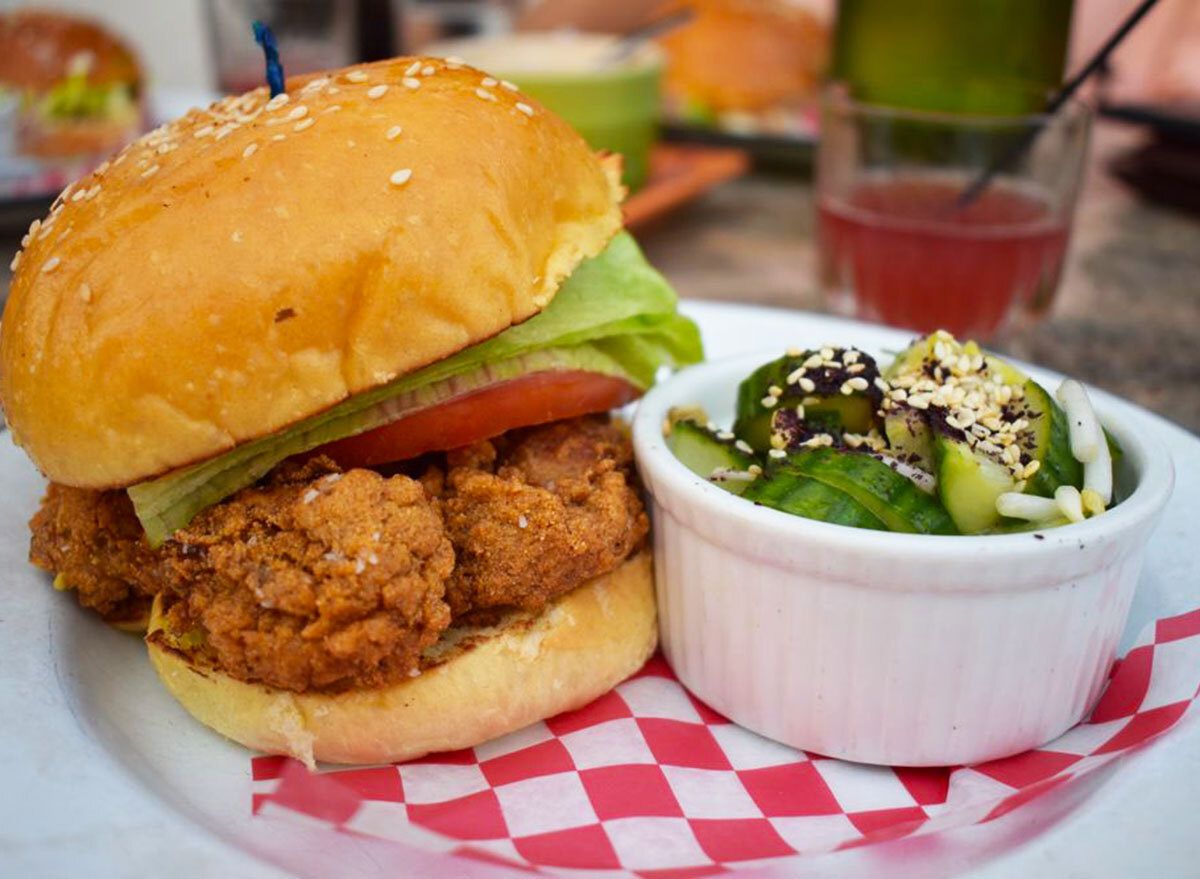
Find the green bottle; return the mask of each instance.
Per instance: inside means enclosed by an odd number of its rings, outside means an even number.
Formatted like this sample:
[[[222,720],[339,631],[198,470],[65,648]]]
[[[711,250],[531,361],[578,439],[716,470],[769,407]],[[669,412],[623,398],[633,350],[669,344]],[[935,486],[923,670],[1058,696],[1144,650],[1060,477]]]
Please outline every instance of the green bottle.
[[[981,115],[1014,115],[1040,111],[1049,93],[1062,82],[1074,0],[840,0],[834,36],[833,77],[849,86],[852,97],[860,102],[932,111]]]

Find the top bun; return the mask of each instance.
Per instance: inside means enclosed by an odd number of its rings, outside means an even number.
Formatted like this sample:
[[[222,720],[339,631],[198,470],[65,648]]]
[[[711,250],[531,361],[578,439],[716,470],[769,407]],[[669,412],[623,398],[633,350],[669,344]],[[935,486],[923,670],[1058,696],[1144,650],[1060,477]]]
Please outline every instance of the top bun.
[[[94,489],[126,486],[256,439],[500,332],[543,309],[578,263],[600,252],[621,226],[619,169],[604,166],[569,126],[525,96],[471,68],[434,58],[402,58],[289,80],[287,93],[270,100],[266,88],[228,98],[150,133],[59,195],[46,223],[36,224],[17,263],[0,335],[0,396],[14,436],[49,480]]]
[[[87,83],[98,86],[123,83],[138,88],[141,78],[140,70],[133,52],[113,35],[95,23],[72,16],[31,9],[0,14],[0,82],[40,92],[48,90],[67,77],[74,65],[84,61]]]

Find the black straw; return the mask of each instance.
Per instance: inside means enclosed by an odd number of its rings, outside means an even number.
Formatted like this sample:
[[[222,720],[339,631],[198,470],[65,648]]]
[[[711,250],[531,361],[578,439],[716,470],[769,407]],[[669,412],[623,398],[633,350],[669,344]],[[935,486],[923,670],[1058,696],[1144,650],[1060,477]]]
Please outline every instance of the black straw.
[[[1043,112],[1050,117],[1058,111],[1091,75],[1104,65],[1111,53],[1154,5],[1159,0],[1143,0],[1081,70],[1060,88],[1048,102]],[[997,173],[1010,167],[1032,143],[1040,132],[1039,128],[1033,127],[1023,134],[1007,149],[985,169],[983,173],[961,192],[955,200],[955,208],[964,209],[983,193]]]
[[[272,98],[284,92],[284,74],[275,37],[270,28],[262,22],[255,20],[252,25],[256,42],[262,47],[266,62],[266,77]]]

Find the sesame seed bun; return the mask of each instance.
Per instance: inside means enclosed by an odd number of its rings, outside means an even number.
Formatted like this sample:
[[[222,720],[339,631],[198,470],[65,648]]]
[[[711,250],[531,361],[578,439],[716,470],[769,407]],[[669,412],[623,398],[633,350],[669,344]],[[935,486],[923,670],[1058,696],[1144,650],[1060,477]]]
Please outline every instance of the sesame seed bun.
[[[40,92],[50,89],[68,76],[72,64],[83,54],[87,54],[86,79],[89,85],[127,84],[137,89],[141,82],[141,71],[135,55],[121,40],[99,25],[86,19],[54,12],[28,8],[0,14],[0,82],[18,88]]]
[[[308,763],[383,763],[411,759],[427,753],[467,748],[591,701],[636,671],[648,659],[658,642],[650,552],[643,550],[614,571],[596,578],[560,598],[538,616],[513,615],[490,629],[452,630],[425,655],[420,675],[386,689],[296,693],[236,680],[173,648],[156,600],[147,641],[150,659],[165,686],[195,718],[227,737],[259,751],[289,755]]]
[[[581,260],[599,253],[620,226],[618,170],[601,162],[570,127],[519,92],[482,85],[484,73],[443,60],[407,58],[290,80],[286,96],[270,99],[265,88],[227,99],[148,134],[63,193],[17,260],[0,336],[0,398],[15,438],[50,480],[83,488],[123,487],[212,456],[306,418],[347,398],[453,354],[539,312]]]

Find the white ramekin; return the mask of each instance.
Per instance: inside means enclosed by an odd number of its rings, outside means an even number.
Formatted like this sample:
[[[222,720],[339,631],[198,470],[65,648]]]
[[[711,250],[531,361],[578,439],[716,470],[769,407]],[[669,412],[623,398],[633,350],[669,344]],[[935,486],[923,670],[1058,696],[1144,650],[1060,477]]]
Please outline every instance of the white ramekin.
[[[1117,481],[1121,503],[1095,519],[1041,532],[980,537],[907,535],[855,529],[791,516],[732,496],[686,470],[665,445],[661,427],[671,406],[700,403],[718,424],[731,422],[737,385],[754,368],[777,355],[773,352],[694,366],[653,389],[642,401],[632,424],[636,456],[651,502],[662,647],[677,676],[698,697],[732,720],[765,736],[811,752],[862,762],[911,766],[971,763],[1010,755],[1046,743],[1077,723],[1096,701],[1110,667],[1138,579],[1147,540],[1171,492],[1174,471],[1166,447],[1128,423],[1129,407],[1113,402],[1096,406],[1102,420],[1125,450]]]

